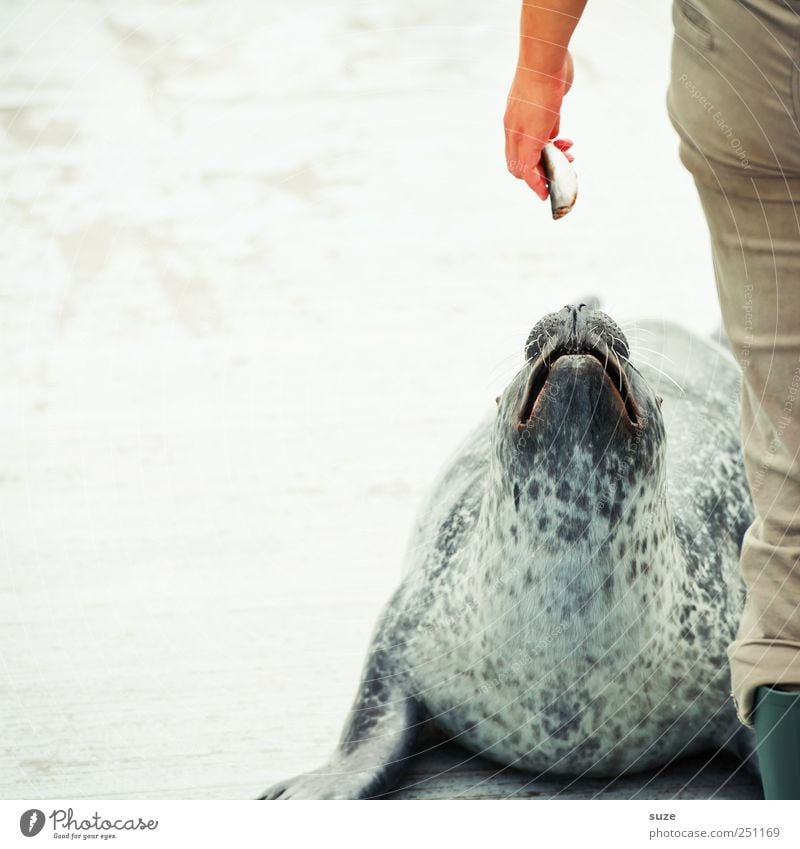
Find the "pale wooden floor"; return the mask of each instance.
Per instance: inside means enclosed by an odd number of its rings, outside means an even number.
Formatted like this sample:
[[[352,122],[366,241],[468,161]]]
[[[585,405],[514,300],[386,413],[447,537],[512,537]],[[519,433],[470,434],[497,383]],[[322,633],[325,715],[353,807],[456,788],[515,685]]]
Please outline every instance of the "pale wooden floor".
[[[718,323],[705,227],[663,108],[670,34],[667,3],[591,4],[575,46],[577,72],[564,129],[577,138],[582,188],[576,213],[558,224],[505,172],[500,118],[514,58],[519,1],[380,4],[241,0],[220,16],[219,4],[154,0],[3,0],[0,17],[0,798],[252,798],[274,780],[318,765],[340,732],[377,611],[396,583],[412,517],[429,482],[461,436],[477,422],[519,363],[527,330],[542,314],[586,293],[599,293],[616,319],[656,313],[708,332]],[[415,766],[424,782],[406,795],[557,794],[557,785],[509,774],[484,782],[488,772],[472,763],[452,778],[445,759]],[[619,139],[636,138],[648,127],[648,147],[624,152],[632,178],[621,192]],[[672,797],[692,770],[682,766],[646,788]],[[724,783],[722,769],[697,780],[700,796]],[[560,795],[597,792],[593,784],[561,790]],[[623,83],[626,103],[608,113]],[[737,778],[722,792],[745,793]],[[609,32],[626,50],[608,49]]]

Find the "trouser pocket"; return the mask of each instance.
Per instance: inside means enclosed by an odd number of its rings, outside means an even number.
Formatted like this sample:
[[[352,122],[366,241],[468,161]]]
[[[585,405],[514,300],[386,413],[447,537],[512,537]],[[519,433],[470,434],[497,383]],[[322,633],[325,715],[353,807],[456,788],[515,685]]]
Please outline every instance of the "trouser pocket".
[[[796,118],[798,95],[797,57],[800,40],[800,19],[794,10],[774,0],[705,3],[700,0],[675,0],[673,10],[675,29],[668,103],[669,116],[681,139],[681,158],[697,180],[726,186],[731,191],[747,191],[752,177],[783,179],[786,175],[800,177],[800,123]]]

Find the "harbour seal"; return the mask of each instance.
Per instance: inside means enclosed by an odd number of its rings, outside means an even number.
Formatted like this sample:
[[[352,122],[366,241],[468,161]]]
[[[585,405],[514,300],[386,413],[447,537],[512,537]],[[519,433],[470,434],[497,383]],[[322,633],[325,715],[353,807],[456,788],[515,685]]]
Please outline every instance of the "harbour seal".
[[[739,370],[729,352],[676,326],[655,322],[637,324],[636,332],[659,362],[634,364],[626,335],[607,314],[580,303],[543,317],[533,328],[526,342],[524,365],[497,400],[497,412],[471,435],[443,472],[424,505],[409,546],[405,577],[379,619],[353,708],[336,751],[322,768],[275,784],[261,798],[368,798],[387,793],[399,779],[422,724],[431,722],[463,746],[498,763],[541,774],[614,776],[664,765],[675,758],[708,749],[728,748],[753,766],[752,738],[737,722],[729,690],[726,647],[735,634],[746,593],[737,570],[740,541],[754,515],[743,468],[738,426]]]

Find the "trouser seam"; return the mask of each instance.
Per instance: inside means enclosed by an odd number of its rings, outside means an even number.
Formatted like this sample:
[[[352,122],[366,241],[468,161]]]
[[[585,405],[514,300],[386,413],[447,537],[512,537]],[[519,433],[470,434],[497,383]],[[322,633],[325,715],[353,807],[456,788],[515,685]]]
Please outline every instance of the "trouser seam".
[[[795,38],[791,66],[789,70],[790,76],[790,89],[792,94],[793,118],[796,126],[800,126],[800,73],[798,73],[798,66],[800,63],[800,28],[798,28],[798,32]]]

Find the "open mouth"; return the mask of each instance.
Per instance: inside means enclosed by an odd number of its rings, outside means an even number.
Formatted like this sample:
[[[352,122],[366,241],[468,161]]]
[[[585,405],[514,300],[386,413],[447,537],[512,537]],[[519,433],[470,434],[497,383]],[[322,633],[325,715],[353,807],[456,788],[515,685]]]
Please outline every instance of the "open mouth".
[[[520,432],[530,425],[535,417],[538,404],[549,378],[550,373],[558,360],[564,357],[582,356],[594,358],[604,370],[604,382],[616,397],[627,422],[630,426],[635,427],[639,420],[639,412],[627,378],[615,353],[609,348],[601,350],[589,348],[582,350],[569,350],[556,348],[547,353],[543,353],[534,362],[522,401],[517,427]]]

